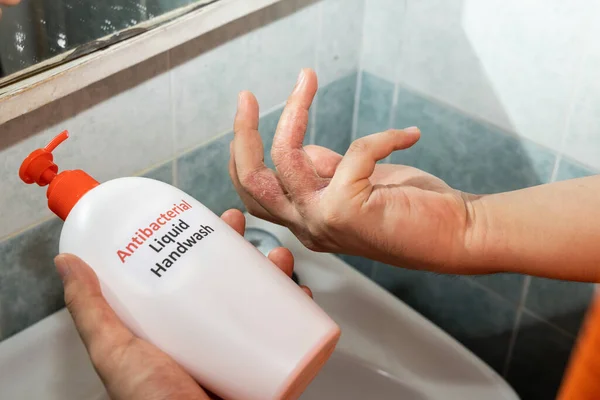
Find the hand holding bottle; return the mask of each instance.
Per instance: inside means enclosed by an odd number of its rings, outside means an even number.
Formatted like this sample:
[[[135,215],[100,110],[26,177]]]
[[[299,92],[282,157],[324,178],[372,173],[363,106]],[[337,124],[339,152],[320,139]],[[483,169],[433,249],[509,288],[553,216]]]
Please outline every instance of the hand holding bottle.
[[[92,269],[74,255],[59,255],[56,259],[57,269],[63,280],[65,288],[65,301],[94,365],[110,396],[113,400],[180,399],[191,400],[217,398],[208,395],[189,374],[182,369],[172,358],[148,342],[137,337],[123,324],[102,296],[98,280]],[[273,249],[268,258],[288,275],[293,274],[294,260],[290,251],[284,248]],[[242,236],[245,229],[245,220],[243,214],[236,210],[230,210],[221,217]],[[310,296],[310,289],[304,289]]]

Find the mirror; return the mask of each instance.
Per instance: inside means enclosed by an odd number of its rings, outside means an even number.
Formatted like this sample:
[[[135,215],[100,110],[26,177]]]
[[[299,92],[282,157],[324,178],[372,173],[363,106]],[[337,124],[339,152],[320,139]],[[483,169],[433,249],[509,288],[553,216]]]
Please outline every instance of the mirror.
[[[101,49],[115,43],[137,35],[160,24],[167,22],[184,13],[212,3],[218,0],[20,0],[0,0],[1,15],[0,20],[0,87],[54,66]]]

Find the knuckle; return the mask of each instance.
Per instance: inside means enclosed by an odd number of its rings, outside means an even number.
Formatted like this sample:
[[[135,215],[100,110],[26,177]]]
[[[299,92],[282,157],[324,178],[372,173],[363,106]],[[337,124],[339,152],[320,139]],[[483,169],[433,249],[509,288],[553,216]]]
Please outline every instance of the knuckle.
[[[361,138],[352,142],[349,148],[349,151],[357,153],[361,153],[366,151],[368,147],[367,145],[367,141],[365,138]]]
[[[301,240],[306,247],[314,251],[324,251],[328,246],[332,240],[332,233],[339,230],[339,220],[336,215],[325,213],[318,218],[305,221],[305,227],[303,236]]]
[[[103,341],[99,340],[92,340],[87,346],[89,356],[92,363],[97,369],[102,371],[110,369],[119,363],[123,356],[125,351],[129,344],[129,342],[124,345],[111,346]]]
[[[301,242],[306,248],[312,251],[318,252],[320,249],[316,242],[312,240],[305,240]]]
[[[65,305],[74,320],[77,321],[79,316],[79,309],[81,308],[79,305],[81,301],[79,297],[75,291],[71,289],[69,285],[66,285],[64,295],[64,299]]]
[[[295,235],[306,248],[313,251],[320,251],[319,238],[318,240],[319,234],[314,232],[310,229],[301,231],[293,230]]]
[[[327,206],[323,208],[322,215],[322,221],[325,226],[329,228],[336,228],[340,226],[343,220],[343,215],[339,208],[334,206]]]
[[[93,365],[98,369],[102,369],[110,362],[108,361],[112,355],[111,351],[107,351],[107,349],[99,343],[94,341],[88,344],[87,348],[90,359]]]
[[[271,149],[270,151],[271,157],[274,161],[282,158],[286,154],[288,149],[286,146],[282,145],[280,141],[274,141],[272,145],[271,144]]]
[[[392,129],[388,129],[381,133],[387,138],[394,138],[398,136],[399,130]]]
[[[253,169],[249,171],[241,173],[239,176],[240,184],[246,189],[254,186],[257,182],[258,178],[260,174],[260,169],[256,168],[258,169]]]

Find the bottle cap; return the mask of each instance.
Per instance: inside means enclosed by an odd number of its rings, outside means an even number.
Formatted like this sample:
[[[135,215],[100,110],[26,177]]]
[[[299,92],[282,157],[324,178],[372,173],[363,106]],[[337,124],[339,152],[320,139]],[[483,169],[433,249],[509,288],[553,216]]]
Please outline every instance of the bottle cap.
[[[68,132],[64,131],[49,142],[46,147],[33,151],[23,162],[19,170],[19,177],[27,184],[35,183],[42,187],[48,185],[47,195],[49,208],[64,221],[72,209],[82,196],[90,190],[99,185],[99,183],[86,173],[80,170],[69,170],[58,173],[58,167],[54,162],[52,151],[69,137]]]

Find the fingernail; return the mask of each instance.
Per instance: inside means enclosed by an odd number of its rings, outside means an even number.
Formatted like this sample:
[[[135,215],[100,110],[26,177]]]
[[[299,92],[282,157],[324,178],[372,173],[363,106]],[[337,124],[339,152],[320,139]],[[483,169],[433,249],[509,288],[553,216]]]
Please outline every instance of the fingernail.
[[[306,79],[306,75],[304,69],[302,69],[298,77],[295,88],[294,89],[294,93],[299,91],[304,85],[304,83]]]
[[[242,97],[243,92],[241,92],[238,94],[238,98],[237,107],[240,108],[242,104],[243,95]]]
[[[404,132],[410,134],[416,134],[420,133],[420,129],[416,127],[412,126],[413,127],[408,127],[403,129]]]
[[[61,278],[62,279],[64,280],[66,276],[70,273],[70,267],[67,259],[68,258],[63,255],[58,255],[54,260],[56,268],[57,271]]]

